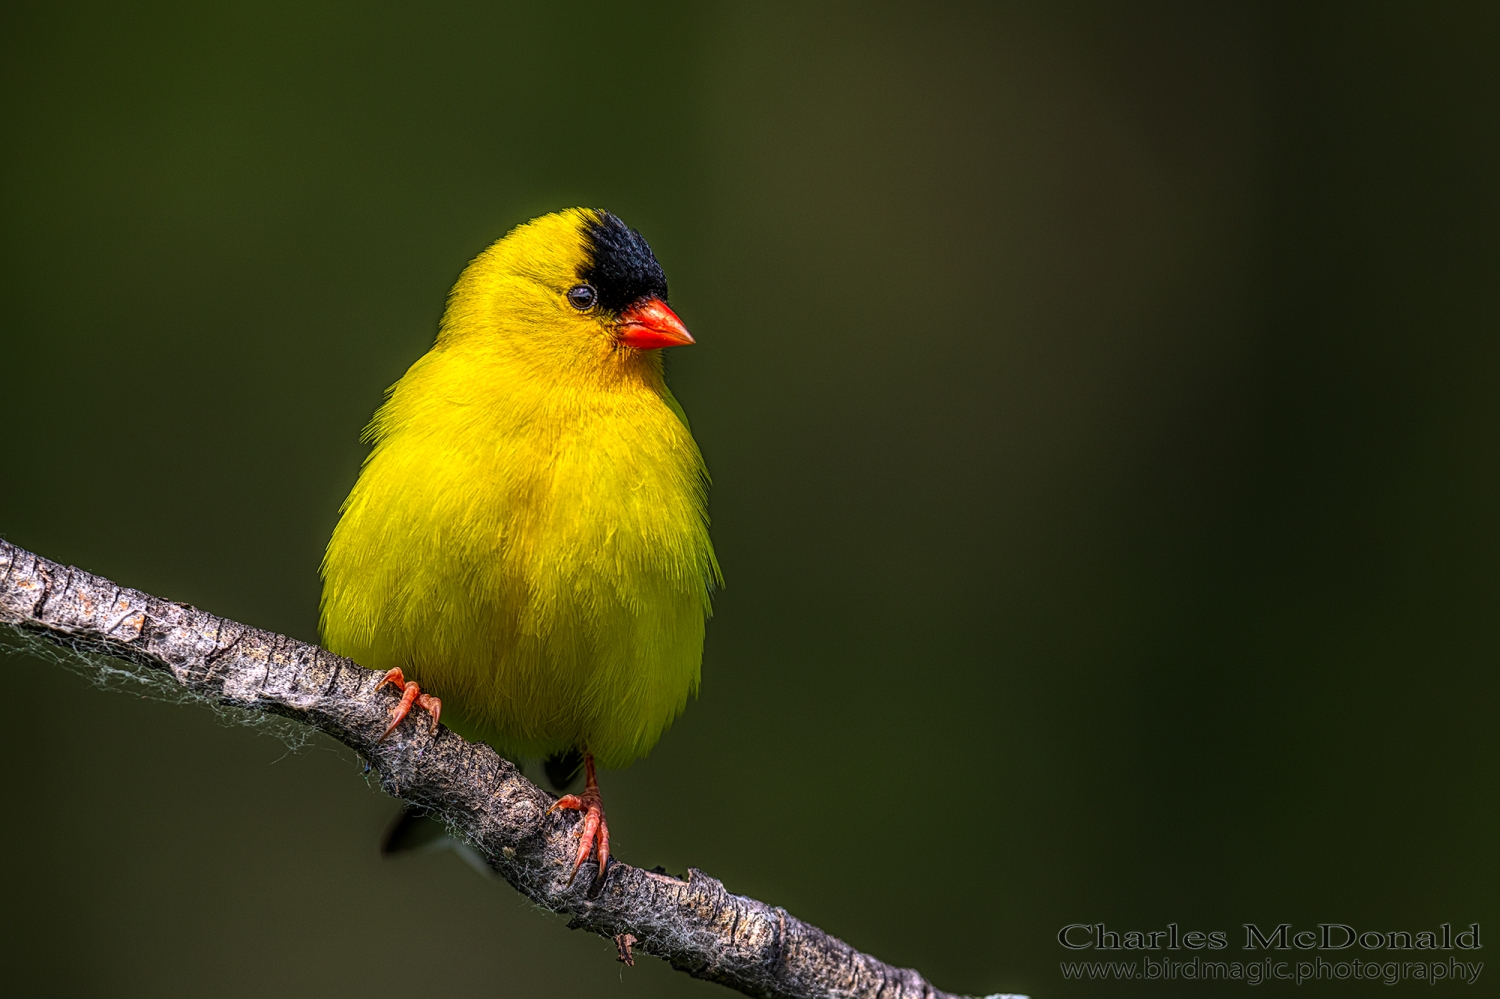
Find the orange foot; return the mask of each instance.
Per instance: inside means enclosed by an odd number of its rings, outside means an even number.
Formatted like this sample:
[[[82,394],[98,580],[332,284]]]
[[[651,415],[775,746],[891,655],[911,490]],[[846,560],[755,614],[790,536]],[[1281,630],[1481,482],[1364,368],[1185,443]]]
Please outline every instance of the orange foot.
[[[594,761],[591,753],[584,752],[586,780],[583,796],[566,795],[556,801],[547,813],[560,809],[576,809],[585,812],[580,835],[580,841],[573,870],[568,881],[570,885],[597,839],[597,852],[599,872],[603,877],[609,857],[609,835],[596,778]]]
[[[430,731],[435,733],[438,726],[441,709],[441,701],[437,697],[421,693],[419,686],[415,681],[405,681],[401,668],[395,668],[390,670],[374,689],[378,690],[389,682],[402,692],[402,698],[392,712],[390,724],[378,741],[382,741],[389,736],[408,715],[414,703],[430,713]]]

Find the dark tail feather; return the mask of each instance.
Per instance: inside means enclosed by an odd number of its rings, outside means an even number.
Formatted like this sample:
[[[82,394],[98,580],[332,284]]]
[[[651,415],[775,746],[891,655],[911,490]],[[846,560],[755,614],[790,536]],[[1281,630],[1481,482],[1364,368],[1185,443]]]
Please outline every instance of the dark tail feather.
[[[572,783],[582,766],[583,756],[579,750],[574,748],[547,758],[544,763],[544,771],[548,781],[556,791],[563,791]]]
[[[440,847],[439,841],[448,836],[443,824],[428,816],[427,811],[407,804],[390,823],[382,835],[380,843],[380,853],[385,856],[409,852],[431,846]]]
[[[383,856],[388,857],[419,851],[451,849],[473,868],[488,877],[496,876],[480,854],[469,844],[452,836],[441,822],[431,817],[425,809],[405,804],[402,810],[390,823],[381,837],[380,851]]]

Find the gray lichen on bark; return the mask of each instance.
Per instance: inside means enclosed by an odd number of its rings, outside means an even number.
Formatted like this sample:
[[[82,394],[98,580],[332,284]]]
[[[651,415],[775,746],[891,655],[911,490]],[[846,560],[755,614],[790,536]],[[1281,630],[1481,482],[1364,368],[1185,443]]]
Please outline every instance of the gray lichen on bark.
[[[610,938],[633,937],[633,948],[663,958],[681,971],[757,996],[905,999],[946,997],[914,970],[893,968],[775,907],[728,892],[718,880],[690,868],[686,881],[612,860],[602,878],[590,863],[569,883],[578,813],[547,813],[554,800],[487,745],[468,742],[444,727],[433,732],[417,718],[402,724],[390,738],[380,742],[396,693],[376,688],[382,675],[311,645],[133,590],[0,541],[0,623],[73,650],[100,667],[112,657],[152,670],[189,695],[246,712],[278,715],[322,731],[358,752],[391,795],[427,809],[469,843],[495,871],[535,904],[572,917],[570,925]]]

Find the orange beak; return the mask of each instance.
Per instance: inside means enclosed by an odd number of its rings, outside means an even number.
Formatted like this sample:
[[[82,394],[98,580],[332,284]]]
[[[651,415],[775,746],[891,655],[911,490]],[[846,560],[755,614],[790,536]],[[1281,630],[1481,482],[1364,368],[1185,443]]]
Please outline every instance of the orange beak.
[[[619,343],[638,349],[646,350],[693,344],[694,340],[679,318],[660,298],[653,297],[635,303],[621,313],[617,339]]]

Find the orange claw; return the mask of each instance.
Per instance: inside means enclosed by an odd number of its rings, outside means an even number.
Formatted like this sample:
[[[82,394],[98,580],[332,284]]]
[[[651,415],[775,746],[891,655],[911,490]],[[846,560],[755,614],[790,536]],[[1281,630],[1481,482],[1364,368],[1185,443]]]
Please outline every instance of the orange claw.
[[[430,731],[435,734],[438,727],[441,709],[441,700],[434,696],[422,693],[418,684],[414,681],[405,681],[401,668],[392,668],[375,687],[377,691],[388,683],[392,684],[402,692],[402,698],[392,712],[390,724],[377,742],[385,740],[399,725],[406,718],[414,704],[430,713]]]
[[[609,857],[609,832],[597,783],[592,753],[584,752],[586,778],[585,790],[582,796],[569,794],[558,799],[548,810],[548,814],[558,809],[573,809],[585,812],[580,834],[580,841],[573,869],[568,882],[570,886],[597,840],[597,855],[600,877],[604,875]]]

